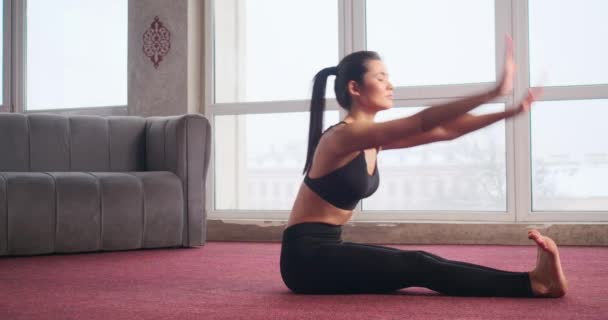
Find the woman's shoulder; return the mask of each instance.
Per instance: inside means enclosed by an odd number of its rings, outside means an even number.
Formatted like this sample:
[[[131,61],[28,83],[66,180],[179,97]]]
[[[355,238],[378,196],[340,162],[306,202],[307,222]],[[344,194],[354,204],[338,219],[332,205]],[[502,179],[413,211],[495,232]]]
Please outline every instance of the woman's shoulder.
[[[344,131],[350,129],[347,127],[353,124],[343,121],[341,121],[331,126],[325,131],[320,140],[317,148],[320,149],[319,152],[330,156],[330,158],[341,159],[345,157],[348,158],[359,151],[346,151],[349,149],[346,145],[351,143],[345,139]]]
[[[339,122],[329,126],[327,129],[325,129],[323,133],[325,133],[329,131],[335,127],[340,127],[340,125],[344,124],[348,124],[348,123],[344,121],[341,121]]]
[[[359,130],[356,128],[358,125],[365,126],[368,124],[362,123],[341,121],[337,123],[330,126],[324,131],[320,141],[319,145],[323,144],[323,148],[326,152],[328,151],[337,154],[341,154],[346,155],[340,150],[344,149],[345,144],[352,144],[352,138],[349,137],[348,130]],[[382,150],[381,146],[373,146],[377,154]],[[362,149],[350,151],[345,154],[349,154],[362,151],[367,148]],[[352,149],[347,147],[346,149]]]

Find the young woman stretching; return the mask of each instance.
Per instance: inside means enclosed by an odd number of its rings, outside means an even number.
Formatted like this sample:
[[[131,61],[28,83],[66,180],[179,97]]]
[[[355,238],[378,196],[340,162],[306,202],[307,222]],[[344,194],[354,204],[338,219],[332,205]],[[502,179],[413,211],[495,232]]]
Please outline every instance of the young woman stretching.
[[[391,108],[393,90],[384,64],[375,52],[367,51],[355,52],[345,57],[337,66],[323,69],[315,77],[312,95],[308,152],[304,171],[305,177],[297,196],[286,228],[283,234],[280,265],[282,278],[288,288],[297,293],[368,293],[387,292],[413,286],[428,288],[447,295],[470,296],[547,297],[561,297],[566,293],[567,285],[561,266],[557,247],[554,241],[535,230],[528,231],[528,237],[539,246],[536,267],[531,272],[509,272],[463,262],[449,260],[423,251],[407,251],[381,246],[344,242],[341,238],[341,226],[349,220],[359,200],[374,193],[379,183],[379,173],[376,161],[377,154],[382,150],[410,147],[433,142],[453,139],[501,120],[528,111],[538,92],[531,91],[519,105],[502,112],[477,116],[466,113],[474,108],[512,91],[514,68],[510,41],[507,46],[502,81],[491,91],[428,108],[412,116],[382,123],[375,123],[374,118],[377,112]],[[340,106],[349,112],[345,118],[322,133],[322,119],[325,106],[325,91],[327,78],[331,75],[335,76],[335,95]]]

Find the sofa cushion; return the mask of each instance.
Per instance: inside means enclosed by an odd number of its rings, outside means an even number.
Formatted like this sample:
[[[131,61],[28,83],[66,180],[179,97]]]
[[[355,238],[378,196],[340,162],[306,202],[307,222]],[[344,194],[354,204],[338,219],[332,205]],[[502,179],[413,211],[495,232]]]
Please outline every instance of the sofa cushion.
[[[110,171],[114,172],[139,171],[148,171],[145,164],[146,152],[146,119],[144,118],[129,116],[112,116],[106,118],[108,122],[109,136]]]
[[[4,113],[0,113],[0,150],[2,150],[2,156],[0,156],[0,171],[8,171],[25,172],[29,171],[29,139],[27,118],[24,114]]]
[[[8,227],[7,223],[8,217],[7,218],[6,185],[6,178],[2,175],[0,175],[0,256],[7,255],[7,235]]]
[[[143,207],[143,189],[141,181],[135,176],[127,173],[114,173],[96,172],[92,174],[96,176],[100,183],[101,211],[101,240],[102,250],[111,250],[134,249],[142,247],[143,225],[144,218]]]
[[[168,172],[134,172],[133,174],[141,180],[144,193],[144,228],[143,247],[148,248],[180,246],[182,242],[182,236],[184,220],[184,213],[182,185],[180,180],[175,174]]]
[[[55,233],[55,190],[53,178],[49,174],[36,172],[17,173],[13,172],[5,173],[0,172],[4,179],[6,196],[0,196],[0,200],[5,200],[0,205],[6,207],[7,235],[6,240],[2,239],[0,241],[7,241],[7,251],[8,255],[19,254],[39,254],[52,253],[54,249]]]
[[[75,252],[96,251],[101,249],[100,239],[101,221],[101,212],[100,187],[98,179],[89,173],[79,172],[50,172],[49,174],[54,178],[55,186],[56,208],[56,219],[55,252],[67,253],[68,252]]]
[[[29,137],[30,167],[29,171],[70,171],[70,153],[69,122],[68,118],[59,115],[43,114],[33,114],[28,115]]]
[[[42,254],[56,252],[81,252],[107,250],[121,250],[145,248],[176,247],[182,245],[182,239],[184,220],[183,192],[181,180],[174,173],[161,171],[146,172],[0,172],[0,248],[0,255],[19,255]]]
[[[93,116],[73,116],[68,118],[70,131],[70,171],[84,171],[113,172],[110,168],[109,135],[108,120]]]

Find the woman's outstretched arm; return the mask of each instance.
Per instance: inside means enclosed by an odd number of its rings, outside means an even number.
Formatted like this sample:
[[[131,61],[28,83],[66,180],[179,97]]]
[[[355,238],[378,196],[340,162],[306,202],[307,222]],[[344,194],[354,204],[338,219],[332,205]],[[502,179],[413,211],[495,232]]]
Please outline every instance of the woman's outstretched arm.
[[[364,149],[382,147],[408,139],[412,139],[417,136],[425,136],[442,130],[440,126],[461,117],[471,110],[499,96],[509,94],[513,88],[513,81],[515,70],[515,64],[513,60],[513,51],[511,38],[506,38],[505,62],[501,82],[492,89],[482,93],[455,100],[428,108],[411,116],[380,123],[359,123],[335,130],[333,135],[335,140],[331,149],[336,153],[347,153]]]
[[[383,150],[391,149],[406,148],[434,142],[452,140],[466,134],[485,127],[504,119],[509,118],[521,113],[529,111],[532,104],[543,91],[539,88],[535,88],[530,90],[526,98],[522,100],[518,106],[514,108],[510,108],[505,111],[481,115],[464,114],[451,121],[445,123],[426,132],[410,137],[402,139],[386,145],[382,146]]]
[[[542,89],[538,88],[530,90],[526,98],[522,100],[518,106],[514,108],[509,108],[505,111],[481,115],[476,116],[474,115],[466,114],[458,118],[451,122],[446,123],[443,127],[454,136],[455,138],[487,126],[501,120],[512,117],[523,112],[529,112],[531,105],[540,95]]]

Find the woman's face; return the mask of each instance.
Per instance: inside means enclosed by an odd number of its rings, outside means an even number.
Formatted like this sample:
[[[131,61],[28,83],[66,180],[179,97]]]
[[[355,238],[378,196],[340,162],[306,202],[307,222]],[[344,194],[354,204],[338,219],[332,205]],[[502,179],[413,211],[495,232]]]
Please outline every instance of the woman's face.
[[[367,63],[367,72],[363,78],[363,86],[359,86],[359,102],[362,107],[370,108],[375,111],[378,111],[391,108],[393,104],[393,87],[388,78],[388,73],[385,64],[380,60],[369,60]]]

